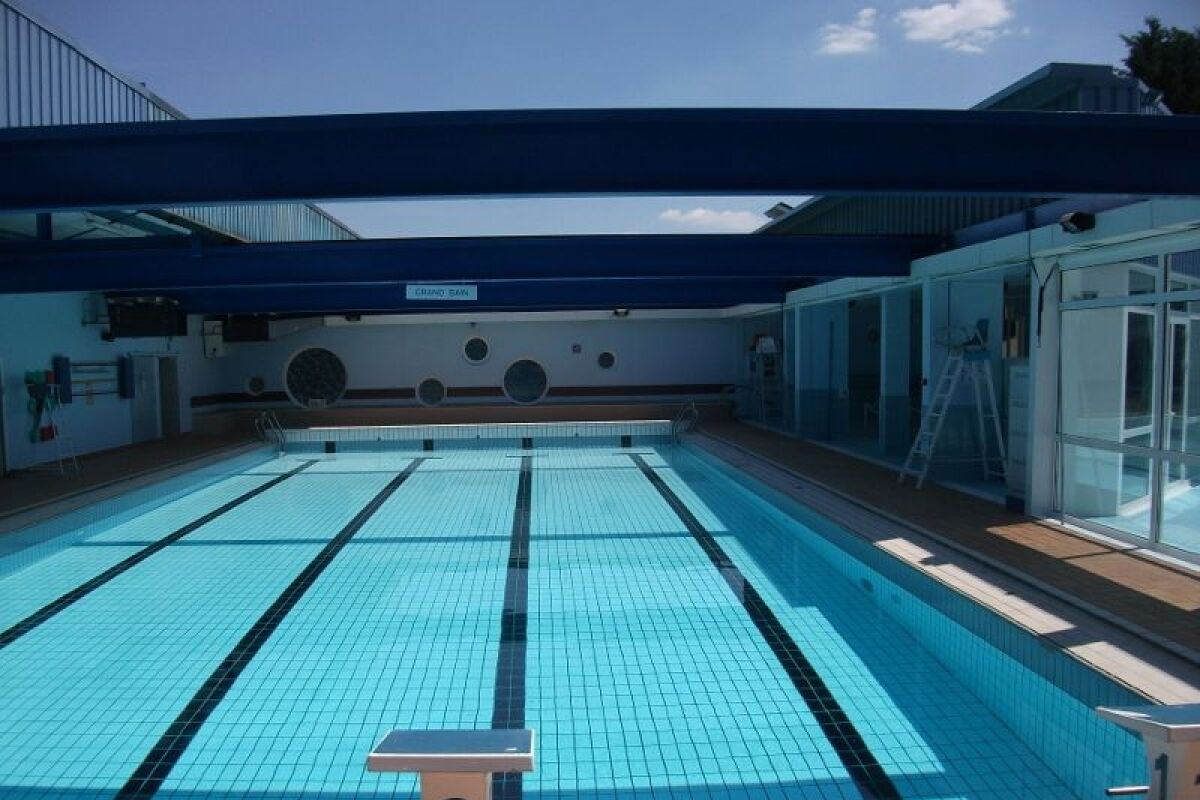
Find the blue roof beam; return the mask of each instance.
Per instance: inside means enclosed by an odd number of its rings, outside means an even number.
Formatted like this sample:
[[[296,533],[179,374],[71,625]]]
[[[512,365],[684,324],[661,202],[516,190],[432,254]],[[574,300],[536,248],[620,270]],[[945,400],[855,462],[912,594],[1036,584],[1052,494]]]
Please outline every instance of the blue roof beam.
[[[425,281],[520,281],[558,279],[703,279],[729,277],[752,279],[908,275],[911,259],[932,252],[932,240],[903,237],[707,235],[583,235],[561,236],[396,239],[305,242],[205,244],[196,239],[160,237],[62,242],[21,242],[0,246],[0,293],[82,291],[161,291],[192,288],[343,284],[380,285]]]
[[[404,285],[372,286],[335,285],[188,290],[169,293],[186,312],[200,314],[244,313],[309,314],[523,311],[637,308],[677,308],[726,307],[743,303],[780,303],[788,291],[804,284],[800,281],[731,279],[700,281],[545,281],[479,284],[477,300],[436,302],[407,300]]]
[[[7,129],[0,132],[0,211],[35,211],[364,198],[676,194],[856,194],[889,193],[1065,195],[1200,195],[1200,117],[1003,111],[788,109],[644,109],[640,110],[473,111],[177,121]]]

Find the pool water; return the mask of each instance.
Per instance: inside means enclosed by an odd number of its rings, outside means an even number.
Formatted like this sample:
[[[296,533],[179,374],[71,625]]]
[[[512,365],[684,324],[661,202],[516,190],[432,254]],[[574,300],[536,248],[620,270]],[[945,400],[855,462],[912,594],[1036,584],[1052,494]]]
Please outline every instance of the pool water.
[[[1059,742],[1036,751],[972,679],[929,650],[867,591],[825,560],[825,539],[682,447],[641,445],[287,454],[61,545],[0,579],[0,798],[415,798],[414,776],[366,773],[365,754],[390,729],[529,727],[538,731],[537,771],[496,780],[497,798],[1068,798],[1081,792],[1060,754],[1070,751],[1097,783],[1137,783],[1138,753],[1132,740],[1098,727],[1110,741]]]

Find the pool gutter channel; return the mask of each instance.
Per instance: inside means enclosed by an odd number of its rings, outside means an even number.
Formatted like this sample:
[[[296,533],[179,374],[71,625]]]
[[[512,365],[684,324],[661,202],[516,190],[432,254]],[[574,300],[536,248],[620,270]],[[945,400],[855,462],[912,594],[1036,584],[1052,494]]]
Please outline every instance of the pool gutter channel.
[[[289,584],[243,636],[198,690],[152,748],[116,796],[115,800],[143,800],[154,797],[203,725],[262,647],[325,570],[368,521],[423,462],[425,458],[415,458],[381,490],[337,533]],[[309,461],[302,468],[318,462]]]
[[[308,460],[295,468],[272,479],[246,492],[164,536],[54,600],[0,633],[0,649],[6,647],[80,600],[167,547],[175,543],[221,516],[271,489],[315,464],[316,460]]]
[[[988,596],[946,580],[943,576],[882,547],[845,514],[825,506],[817,512],[887,557],[992,613],[1088,669],[1093,670],[1153,703],[1197,702],[1200,697],[1200,655],[1016,569],[956,543],[722,437],[703,431],[693,441],[693,446],[793,502],[812,504],[812,494],[802,498],[782,485],[791,482],[795,489],[815,491],[828,495],[829,504],[841,504],[842,508],[876,520],[875,527],[891,527],[893,535],[904,535],[920,548],[941,547],[978,565],[969,575],[1009,594],[1003,583],[1009,581],[1033,592],[1036,599],[1014,595],[1039,611],[1062,619],[1066,609],[1089,616],[1095,626],[1109,630],[1107,641],[1137,664],[1130,670],[1075,652],[1070,645],[1057,641],[1053,632],[1042,633],[1034,624],[989,601]],[[1165,693],[1154,675],[1146,675],[1147,668],[1173,676],[1182,686]],[[746,466],[779,473],[791,480],[776,484],[747,470]],[[752,464],[742,464],[716,448],[727,448],[750,460]]]
[[[642,473],[679,518],[718,571],[786,672],[865,800],[900,800],[901,795],[823,679],[750,581],[745,577],[709,531],[704,527],[681,499],[640,455],[628,454]]]

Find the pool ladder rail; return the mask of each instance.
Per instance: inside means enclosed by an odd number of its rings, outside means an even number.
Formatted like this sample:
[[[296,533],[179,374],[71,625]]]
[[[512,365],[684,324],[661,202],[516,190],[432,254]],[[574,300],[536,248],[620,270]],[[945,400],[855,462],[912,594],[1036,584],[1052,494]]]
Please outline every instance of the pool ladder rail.
[[[678,444],[683,434],[694,429],[698,423],[700,414],[694,400],[680,409],[671,422],[670,434],[672,444]]]
[[[280,454],[284,454],[286,447],[286,434],[273,409],[261,412],[255,419],[254,426],[259,439],[265,442],[276,442]]]

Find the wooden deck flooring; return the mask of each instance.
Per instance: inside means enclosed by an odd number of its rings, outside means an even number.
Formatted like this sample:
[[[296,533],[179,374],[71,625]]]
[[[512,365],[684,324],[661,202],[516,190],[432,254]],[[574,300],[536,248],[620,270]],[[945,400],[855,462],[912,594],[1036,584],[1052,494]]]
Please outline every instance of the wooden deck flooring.
[[[1166,641],[1200,661],[1200,572],[1154,560],[1130,547],[1111,546],[1059,526],[1005,510],[998,505],[932,483],[917,491],[912,484],[898,485],[895,471],[806,442],[737,422],[704,424],[703,433],[744,449],[878,511],[949,542],[955,546],[1004,565]]]

